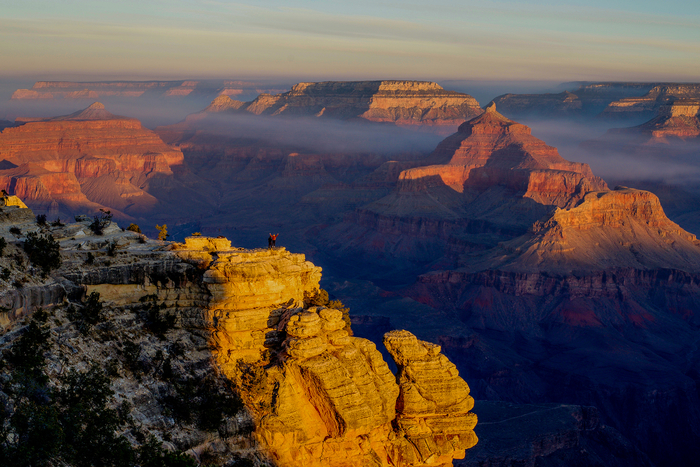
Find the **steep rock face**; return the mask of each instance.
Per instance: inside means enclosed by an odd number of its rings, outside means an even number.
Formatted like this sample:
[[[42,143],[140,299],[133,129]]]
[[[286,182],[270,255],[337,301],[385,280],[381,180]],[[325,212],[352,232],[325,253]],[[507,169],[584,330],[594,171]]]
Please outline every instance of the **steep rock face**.
[[[299,83],[288,92],[274,95],[262,94],[253,101],[244,104],[219,96],[204,112],[239,111],[260,115],[309,116],[344,119],[361,119],[374,122],[389,122],[401,125],[422,125],[457,126],[461,121],[482,113],[478,103],[474,98],[466,94],[445,90],[435,83],[415,81],[360,81],[348,82]]]
[[[6,189],[18,194],[39,209],[46,210],[46,202],[56,204],[52,209],[70,213],[80,209],[96,210],[101,207],[142,212],[153,208],[158,201],[147,192],[149,180],[155,177],[169,177],[173,175],[172,167],[181,165],[184,160],[181,152],[167,145],[153,132],[143,128],[138,120],[112,115],[98,102],[71,115],[35,121],[29,121],[0,133],[0,157],[8,163],[19,167],[0,171]]]
[[[637,144],[645,144],[665,142],[670,138],[675,137],[684,140],[697,138],[700,134],[700,120],[698,116],[700,109],[700,100],[680,99],[660,106],[656,117],[641,125],[630,128],[613,129],[609,131],[610,135],[618,135],[641,136]]]
[[[279,320],[280,306],[287,303],[302,303],[305,292],[310,293],[317,289],[321,270],[305,260],[304,256],[287,253],[283,250],[265,251],[251,253],[233,253],[226,255],[219,253],[218,258],[205,274],[205,282],[212,295],[212,300],[207,318],[214,326],[212,337],[218,346],[222,348],[219,359],[220,365],[232,375],[236,372],[235,366],[238,359],[253,361],[260,360],[268,334],[274,334],[275,320]]]
[[[599,83],[583,83],[569,91],[565,91],[555,94],[551,93],[533,94],[506,94],[496,97],[494,101],[502,113],[512,118],[522,117],[549,118],[562,118],[590,117],[600,114],[613,102],[633,96],[639,97],[650,91],[657,83],[613,82],[601,82]]]
[[[694,83],[682,84],[666,83],[656,85],[648,91],[645,95],[637,97],[628,97],[620,99],[610,103],[605,110],[603,115],[611,117],[635,115],[652,116],[659,110],[661,106],[668,104],[677,99],[694,99],[696,100],[700,98],[700,84]]]
[[[234,111],[239,109],[246,104],[243,102],[231,99],[228,95],[220,95],[212,101],[210,105],[205,108],[203,112],[219,112]]]
[[[384,335],[384,343],[399,369],[398,380],[400,392],[397,402],[397,424],[406,434],[406,438],[416,447],[425,463],[450,462],[453,450],[458,452],[457,458],[464,458],[463,450],[476,445],[477,439],[473,431],[477,420],[476,415],[470,412],[474,406],[474,402],[469,393],[469,388],[465,381],[458,377],[457,369],[440,351],[440,346],[419,340],[408,331],[392,331]]]
[[[388,252],[392,255],[426,261],[444,255],[448,242],[456,240],[473,244],[476,249],[495,246],[498,242],[526,232],[535,221],[553,212],[556,207],[573,207],[588,191],[607,189],[605,182],[592,174],[589,165],[565,161],[556,150],[530,134],[530,129],[499,114],[492,103],[483,114],[461,125],[458,132],[445,139],[422,164],[402,171],[394,190],[385,197],[364,206],[345,218],[345,223],[326,229],[322,239],[340,251],[356,254],[358,250]]]
[[[414,397],[416,389],[406,388],[401,392],[381,355],[370,341],[349,336],[340,311],[327,308],[301,308],[304,292],[311,293],[318,289],[320,269],[305,261],[303,255],[293,255],[280,250],[254,252],[217,253],[217,257],[204,276],[204,282],[213,295],[205,319],[211,325],[216,360],[227,375],[244,387],[243,396],[260,421],[258,435],[280,465],[448,465],[453,457],[463,457],[463,451],[477,443],[473,430],[477,418],[468,412],[473,404],[466,384],[436,347],[430,347],[432,352],[413,352],[413,347],[428,346],[409,334],[404,340],[392,342],[394,353],[402,355],[400,365],[414,365],[435,379],[443,372],[449,385],[434,387],[419,379],[420,390],[435,402],[427,404],[427,409],[407,408],[401,416],[407,436],[397,435],[391,425],[396,415],[397,398]],[[259,365],[267,352],[271,363],[255,380],[251,380],[249,365]],[[460,389],[447,395],[450,389]]]
[[[569,91],[556,94],[506,94],[496,97],[494,102],[502,112],[508,115],[568,116],[578,114],[581,112],[583,105],[580,98],[575,94]]]

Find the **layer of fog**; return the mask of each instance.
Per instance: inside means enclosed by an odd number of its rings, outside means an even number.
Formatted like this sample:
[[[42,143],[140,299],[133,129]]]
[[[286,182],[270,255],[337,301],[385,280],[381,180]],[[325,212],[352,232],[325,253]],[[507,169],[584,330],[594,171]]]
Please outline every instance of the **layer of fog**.
[[[445,136],[432,133],[433,128],[403,127],[388,123],[376,123],[359,120],[345,121],[328,118],[304,117],[258,116],[248,114],[210,115],[199,127],[205,133],[233,138],[240,138],[260,141],[266,144],[297,148],[301,151],[320,153],[373,153],[401,157],[401,155],[431,152]]]
[[[442,80],[437,83],[447,90],[462,92],[470,95],[476,99],[482,107],[486,105],[496,97],[507,93],[522,94],[556,93],[577,88],[580,83],[562,83],[558,81],[526,81],[504,80]]]
[[[560,120],[520,120],[531,128],[534,136],[557,148],[561,156],[570,161],[589,163],[594,174],[609,182],[628,181],[650,182],[691,187],[695,185],[700,186],[700,142],[682,141],[672,141],[665,144],[647,145],[634,145],[629,137],[611,135],[606,132],[612,128],[634,126],[638,122],[630,121],[617,123],[595,119],[576,121]]]
[[[13,121],[18,118],[46,118],[65,115],[81,110],[98,101],[105,105],[106,110],[114,114],[139,119],[146,128],[173,124],[182,120],[188,115],[199,111],[208,106],[217,94],[217,86],[221,84],[219,80],[210,87],[204,87],[186,96],[168,96],[146,93],[138,97],[108,96],[103,95],[96,98],[72,98],[66,99],[59,97],[52,99],[10,99],[17,89],[31,89],[38,79],[0,79],[0,120]],[[240,87],[241,93],[231,97],[236,100],[253,101],[262,90],[273,89],[280,91],[292,88],[289,82],[273,82],[269,80],[248,81]],[[206,84],[208,80],[196,80]]]

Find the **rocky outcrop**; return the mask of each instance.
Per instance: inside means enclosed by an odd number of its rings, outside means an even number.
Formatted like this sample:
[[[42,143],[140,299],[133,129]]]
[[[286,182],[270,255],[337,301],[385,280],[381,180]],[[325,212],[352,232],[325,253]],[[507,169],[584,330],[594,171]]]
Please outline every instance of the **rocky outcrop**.
[[[656,117],[638,126],[630,128],[622,128],[609,130],[607,137],[603,137],[601,144],[610,142],[615,146],[620,144],[620,140],[628,137],[626,143],[630,145],[645,145],[666,143],[671,139],[692,140],[700,136],[700,119],[698,115],[700,108],[700,100],[679,99],[660,106]]]
[[[581,99],[575,94],[569,91],[565,91],[557,94],[513,94],[509,93],[496,97],[493,101],[504,114],[512,116],[524,115],[533,116],[570,116],[580,114],[582,110],[583,106]]]
[[[244,388],[243,395],[259,421],[258,435],[280,465],[445,465],[477,442],[473,430],[477,418],[469,412],[473,404],[468,387],[437,347],[418,342],[413,336],[403,334],[404,340],[389,338],[398,363],[410,376],[420,369],[426,376],[419,377],[415,388],[408,380],[400,388],[373,343],[349,336],[340,311],[327,308],[302,308],[304,295],[318,290],[320,269],[305,261],[303,255],[294,255],[281,250],[265,250],[257,252],[217,252],[217,257],[204,275],[204,282],[212,295],[205,320],[210,325],[215,358],[225,373]],[[397,399],[414,398],[417,390],[430,399],[421,410],[413,405],[400,412],[401,430],[396,434],[391,422],[396,418]],[[429,385],[430,378],[445,378],[445,386]],[[417,346],[430,347],[430,352],[414,351]],[[189,251],[177,249],[179,256]],[[260,362],[269,362],[263,370]]]
[[[694,83],[683,84],[669,83],[656,84],[644,95],[637,97],[626,97],[610,103],[602,114],[607,117],[634,116],[652,116],[657,113],[662,106],[671,104],[674,100],[691,99],[695,100],[700,99],[700,84]]]
[[[228,239],[199,236],[186,237],[184,244],[149,241],[139,234],[108,225],[101,236],[95,236],[89,228],[90,220],[70,225],[37,225],[31,210],[14,205],[2,207],[5,222],[0,224],[0,235],[10,238],[12,253],[16,257],[10,226],[24,233],[34,231],[60,239],[63,266],[49,275],[23,278],[21,268],[0,279],[1,326],[9,329],[41,306],[62,318],[76,312],[64,306],[96,291],[106,309],[140,313],[153,333],[153,312],[173,317],[179,330],[207,340],[197,348],[199,377],[206,379],[217,369],[236,384],[255,424],[256,445],[247,439],[247,446],[255,446],[258,459],[271,458],[278,466],[319,465],[447,466],[475,444],[473,402],[467,385],[435,345],[419,341],[408,332],[387,334],[387,344],[402,373],[398,381],[372,342],[352,336],[342,310],[305,306],[304,300],[318,293],[321,270],[299,254],[288,253],[284,248],[252,251],[233,247]],[[162,420],[162,401],[155,390],[172,391],[148,376],[134,407],[143,425],[159,434],[169,422]],[[200,443],[192,452],[217,450],[229,456],[234,445],[215,436],[203,440],[194,430]],[[24,280],[21,290],[10,290],[8,283]],[[210,354],[209,367],[200,360],[202,349]],[[106,343],[94,352],[104,355],[112,347]],[[179,444],[185,443],[181,430],[174,430]],[[161,345],[156,345],[161,354],[168,351]],[[120,397],[131,400],[119,387]],[[9,261],[0,257],[0,267]],[[111,324],[111,333],[121,325]]]
[[[65,116],[29,121],[13,128],[8,128],[0,133],[0,156],[8,165],[17,167],[0,171],[4,189],[17,194],[39,210],[51,210],[56,214],[62,212],[64,216],[82,210],[94,211],[106,207],[118,212],[125,210],[137,213],[152,209],[158,201],[147,192],[149,181],[155,177],[172,177],[172,167],[184,164],[182,152],[165,144],[155,133],[142,127],[138,120],[117,116],[107,112],[102,104],[94,103],[84,110]]]
[[[591,117],[599,114],[615,101],[633,96],[639,97],[650,91],[657,83],[613,82],[593,83],[566,83],[559,87],[570,86],[570,90],[559,93],[525,94],[506,94],[496,97],[494,101],[503,114],[512,118],[532,117],[539,118],[570,118]]]
[[[113,98],[163,97],[168,98],[173,98],[189,96],[193,94],[201,94],[215,96],[219,94],[233,95],[253,91],[259,86],[254,83],[241,81],[221,80],[208,80],[204,81],[192,80],[182,81],[113,81],[91,82],[49,81],[37,81],[31,89],[17,89],[12,96],[13,100],[42,99],[94,99],[102,97]]]
[[[212,101],[210,105],[205,108],[203,112],[210,113],[225,112],[238,110],[246,104],[240,101],[233,100],[227,95],[220,95]]]
[[[220,96],[203,112],[243,112],[257,115],[284,116],[300,116],[345,119],[360,119],[373,122],[388,122],[403,125],[421,125],[455,127],[465,120],[481,113],[481,109],[474,98],[466,94],[445,90],[436,83],[415,81],[353,81],[345,82],[298,83],[289,92],[278,94],[261,94],[253,102],[243,103]]]
[[[419,451],[423,463],[448,463],[451,459],[453,450],[458,452],[457,458],[463,458],[462,450],[476,445],[477,439],[473,431],[477,420],[476,416],[470,412],[475,405],[465,381],[458,377],[458,372],[455,366],[442,354],[438,345],[421,341],[408,331],[392,331],[384,335],[384,343],[399,369],[398,380],[400,390],[397,406],[398,415],[396,421],[401,430],[406,433],[406,437]]]

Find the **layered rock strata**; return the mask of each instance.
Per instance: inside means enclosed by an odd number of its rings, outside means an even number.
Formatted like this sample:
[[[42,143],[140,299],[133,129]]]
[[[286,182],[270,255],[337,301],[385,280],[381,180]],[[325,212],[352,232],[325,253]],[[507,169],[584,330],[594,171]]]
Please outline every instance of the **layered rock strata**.
[[[92,82],[48,81],[39,81],[34,84],[31,89],[17,89],[12,96],[12,100],[61,99],[130,98],[146,98],[150,97],[169,98],[180,98],[190,96],[200,96],[233,95],[258,93],[262,91],[260,84],[251,82],[236,80],[185,80],[181,81],[114,81]]]
[[[513,118],[529,117],[542,118],[569,118],[590,117],[600,114],[612,103],[632,96],[639,97],[647,93],[660,83],[610,82],[601,82],[599,83],[581,83],[577,87],[575,83],[564,83],[571,86],[571,91],[565,91],[558,93],[526,94],[504,94],[493,99],[503,114]]]
[[[159,201],[147,192],[151,179],[174,176],[172,168],[183,164],[182,152],[165,144],[155,133],[142,127],[139,120],[112,115],[98,102],[85,109],[66,116],[25,122],[13,128],[7,128],[0,133],[0,156],[8,167],[0,171],[0,182],[3,188],[20,196],[36,208],[56,214],[62,211],[65,215],[81,210],[95,211],[102,207],[112,208],[116,213],[128,210],[136,213],[151,210]]]
[[[490,104],[483,114],[462,124],[457,132],[441,142],[429,157],[416,166],[400,172],[396,186],[390,194],[361,208],[347,216],[344,223],[329,227],[322,238],[341,251],[389,252],[393,255],[419,261],[430,262],[445,254],[449,242],[456,240],[474,244],[476,249],[495,246],[498,242],[525,233],[534,222],[553,213],[556,208],[572,207],[589,191],[608,189],[605,182],[592,174],[588,164],[570,162],[562,158],[555,148],[532,136],[528,127],[506,118],[496,111],[495,104]]]
[[[611,137],[628,135],[632,137],[638,136],[637,144],[663,143],[676,138],[684,140],[694,139],[700,136],[700,119],[698,115],[700,110],[700,100],[686,99],[678,99],[670,103],[661,105],[658,110],[657,116],[641,125],[630,128],[613,129],[608,132]],[[619,143],[619,141],[611,141],[614,143]],[[628,144],[633,142],[629,140]]]
[[[322,307],[302,308],[304,295],[317,291],[321,271],[299,255],[292,255],[281,250],[256,252],[217,252],[217,257],[203,277],[212,295],[206,320],[211,326],[216,360],[227,375],[243,387],[243,396],[257,416],[260,424],[257,432],[280,466],[310,465],[329,466],[354,465],[449,465],[452,458],[463,457],[463,451],[477,443],[473,430],[477,418],[469,412],[473,404],[466,384],[435,346],[429,356],[412,348],[429,345],[408,336],[391,342],[400,368],[413,364],[423,369],[427,378],[445,378],[452,387],[430,386],[425,380],[399,387],[375,346],[370,341],[349,336],[340,311]],[[404,430],[397,433],[391,424],[396,416],[397,399],[414,397],[418,388],[434,402],[427,402],[427,409],[407,408],[399,415]],[[459,389],[451,395],[446,394],[450,388]]]
[[[282,249],[250,251],[232,247],[228,239],[199,236],[188,237],[183,244],[150,241],[133,232],[123,232],[113,223],[98,237],[91,234],[88,223],[38,227],[30,210],[14,206],[2,208],[22,232],[38,231],[61,240],[63,265],[49,277],[27,281],[21,297],[5,286],[0,300],[10,311],[0,315],[1,324],[11,328],[18,320],[39,307],[58,310],[86,294],[97,292],[104,305],[111,309],[142,310],[152,302],[159,314],[175,316],[177,328],[190,331],[196,340],[207,341],[197,350],[210,352],[211,360],[237,387],[256,424],[257,458],[269,458],[279,466],[346,466],[357,465],[400,466],[449,465],[477,442],[474,428],[476,421],[468,386],[435,345],[422,342],[407,332],[387,334],[387,344],[401,372],[398,381],[372,342],[351,336],[341,310],[322,307],[304,307],[304,298],[318,294],[321,270],[301,256]],[[231,445],[217,438],[202,441],[192,452],[220,449],[230,453]],[[149,391],[140,390],[143,398],[149,399],[153,414],[160,410]],[[18,271],[0,283],[17,278]],[[8,230],[0,228],[0,235],[9,236]],[[138,411],[146,410],[138,401]]]
[[[662,106],[667,105],[676,100],[683,99],[691,99],[695,100],[700,99],[700,84],[696,83],[679,84],[675,83],[664,83],[653,86],[645,95],[637,97],[626,97],[610,103],[605,110],[603,114],[609,117],[635,115],[650,116],[655,114]]]
[[[261,94],[254,101],[245,103],[222,96],[216,98],[204,112],[239,112],[259,115],[320,117],[342,119],[359,119],[374,122],[387,122],[403,125],[422,125],[455,127],[463,121],[482,112],[477,100],[466,94],[445,90],[436,83],[417,81],[351,81],[342,82],[298,83],[289,92],[278,94]]]

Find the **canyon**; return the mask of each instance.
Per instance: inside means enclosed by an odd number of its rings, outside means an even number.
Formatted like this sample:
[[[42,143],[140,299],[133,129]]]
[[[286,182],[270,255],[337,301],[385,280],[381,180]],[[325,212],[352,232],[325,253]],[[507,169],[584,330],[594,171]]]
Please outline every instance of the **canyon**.
[[[160,208],[165,203],[178,201],[177,193],[189,191],[179,179],[187,179],[187,171],[183,169],[184,158],[181,151],[165,144],[153,131],[143,128],[139,120],[112,115],[99,103],[94,103],[85,109],[66,116],[43,119],[23,119],[0,133],[0,156],[3,166],[0,177],[3,188],[22,197],[32,208],[47,212],[50,216],[67,218],[76,214],[92,214],[101,209],[110,209],[118,218],[131,219]],[[160,193],[169,193],[167,197]]]
[[[9,273],[3,280],[0,302],[3,306],[0,320],[4,329],[0,345],[6,350],[21,333],[23,319],[32,315],[40,307],[52,312],[51,334],[59,333],[64,338],[53,343],[49,367],[69,365],[75,368],[104,359],[121,365],[116,348],[123,338],[138,342],[144,359],[151,361],[156,350],[169,354],[184,381],[193,377],[208,380],[220,371],[233,383],[247,410],[235,414],[229,436],[202,432],[200,428],[176,423],[168,415],[161,395],[169,378],[155,371],[139,377],[135,368],[118,370],[111,383],[118,399],[131,402],[130,416],[161,442],[168,439],[181,451],[188,449],[196,455],[217,450],[224,461],[241,452],[253,461],[286,466],[317,465],[321,466],[382,465],[402,466],[449,465],[478,442],[473,430],[477,422],[468,385],[435,344],[423,342],[407,331],[391,331],[384,336],[384,342],[399,371],[395,377],[372,342],[354,336],[340,309],[306,305],[304,301],[319,293],[320,269],[300,255],[281,249],[256,251],[233,247],[226,238],[188,237],[184,243],[162,243],[109,224],[102,235],[91,234],[88,222],[58,226],[37,225],[31,210],[16,205],[2,208],[7,217],[0,229],[16,256],[21,251],[9,228],[51,235],[61,242],[62,266],[49,276],[37,274],[32,263],[1,261]],[[106,319],[94,331],[78,332],[68,305],[95,294],[101,299]],[[139,314],[152,301],[159,315],[175,317],[166,339],[185,347],[179,358],[145,328],[139,330]],[[78,348],[68,358],[60,348]],[[252,433],[236,427],[254,423]],[[108,244],[115,245],[111,254],[104,250]]]
[[[89,222],[41,226],[17,197],[1,209],[0,235],[9,240],[5,257],[0,257],[0,265],[10,272],[1,279],[0,351],[11,356],[32,325],[44,326],[47,338],[47,378],[53,384],[60,384],[63,368],[105,367],[114,405],[136,427],[126,431],[124,440],[138,447],[146,434],[170,452],[185,452],[199,461],[218,466],[241,462],[247,465],[399,466],[452,465],[482,465],[484,461],[533,462],[544,458],[554,466],[574,457],[585,444],[589,459],[604,459],[614,466],[651,465],[646,457],[615,430],[602,424],[593,407],[552,405],[531,406],[493,402],[480,405],[487,420],[489,438],[482,450],[469,457],[477,442],[474,429],[479,430],[470,388],[436,344],[419,340],[409,331],[386,332],[382,341],[397,370],[394,375],[372,341],[355,337],[342,309],[309,303],[309,298],[318,294],[321,270],[301,256],[282,249],[250,250],[232,246],[226,238],[188,236],[183,243],[154,241],[110,223],[101,236],[90,232]],[[53,236],[60,244],[61,266],[47,275],[37,274],[36,267],[23,256],[20,239],[10,229]],[[184,397],[193,410],[203,410],[210,403],[222,411],[214,424],[205,424],[198,411],[187,417],[177,402]],[[100,320],[87,329],[80,313],[96,295],[100,301]],[[0,380],[1,403],[9,417],[21,409],[13,403],[13,387]],[[529,425],[530,437],[513,436],[513,431]],[[184,392],[195,382],[200,387],[190,397]],[[156,328],[159,319],[172,320],[167,328]]]
[[[18,89],[12,94],[11,99],[16,100],[90,99],[118,97],[123,98],[144,98],[148,97],[169,98],[178,98],[201,95],[210,98],[219,95],[235,96],[274,90],[261,88],[259,83],[240,80],[180,80],[178,81],[113,81],[91,82],[53,81],[38,81],[29,89]]]
[[[91,195],[82,177],[51,182],[67,207],[78,188],[89,201],[141,219],[167,220],[178,241],[196,230],[212,237],[223,234],[245,248],[262,247],[269,232],[281,232],[281,243],[323,267],[323,277],[298,256],[260,251],[234,251],[219,239],[190,237],[169,252],[206,271],[201,278],[213,297],[240,296],[240,303],[207,298],[216,325],[197,325],[212,331],[212,351],[228,379],[262,394],[245,400],[260,428],[256,439],[286,463],[309,462],[342,449],[365,462],[375,457],[426,462],[435,451],[458,456],[471,439],[467,432],[431,431],[438,439],[457,438],[457,444],[425,441],[428,451],[406,451],[404,441],[415,446],[430,438],[424,427],[439,428],[438,417],[471,418],[457,400],[454,412],[409,410],[396,414],[406,436],[394,437],[386,426],[395,386],[413,391],[398,378],[392,386],[385,361],[394,361],[400,375],[439,366],[452,376],[452,362],[477,401],[486,400],[505,420],[524,412],[539,420],[551,407],[555,418],[504,457],[475,445],[457,465],[485,465],[496,457],[505,462],[533,462],[538,455],[565,466],[575,450],[587,449],[596,462],[627,459],[631,465],[688,465],[698,454],[694,441],[700,432],[696,346],[700,244],[679,218],[691,211],[672,203],[662,189],[658,197],[633,180],[618,186],[595,175],[588,164],[568,161],[524,124],[507,118],[519,104],[531,110],[540,104],[508,97],[476,111],[464,93],[456,96],[419,81],[401,96],[383,81],[369,86],[300,83],[289,92],[244,103],[221,95],[206,109],[177,124],[156,128],[154,136],[178,157],[145,176],[138,167],[128,180],[147,180],[141,188],[157,200],[156,208],[118,208]],[[650,122],[618,133],[664,144],[693,140],[694,101],[675,96],[693,89],[682,86],[648,94],[649,108],[661,112]],[[593,116],[629,96],[643,96],[662,84],[582,84],[579,91],[541,98],[550,115]],[[301,270],[350,307],[355,335],[370,338],[373,343],[350,335],[333,310],[302,305],[304,283],[265,283],[265,276]],[[342,366],[351,353],[359,358],[353,383],[366,402],[336,397],[329,392],[340,381],[327,379],[322,369]],[[269,315],[250,314],[246,289],[231,284],[254,280],[281,304]],[[69,280],[95,287],[106,298],[120,288],[101,285],[115,281],[152,281],[122,269],[118,280],[102,276]],[[39,150],[35,161],[14,161],[3,172],[50,178]],[[360,139],[415,138],[406,146],[351,146]],[[326,407],[318,417],[304,418],[308,400]],[[59,124],[51,122],[19,122],[1,134],[35,124]],[[361,125],[344,135],[331,125]],[[303,385],[308,379],[327,393],[320,395]],[[471,111],[458,126],[455,108]],[[277,368],[263,376],[253,363]],[[445,375],[439,379],[452,388],[462,385]],[[433,132],[457,131],[440,142]],[[255,264],[254,272],[238,269],[238,263]],[[421,358],[400,364],[404,352]],[[180,193],[179,202],[166,203],[169,193]],[[635,110],[629,122],[649,113]],[[288,445],[303,446],[298,452],[286,452]],[[386,334],[395,327],[411,334]],[[394,96],[391,105],[375,96]],[[446,108],[435,96],[452,99]],[[411,381],[424,394],[423,381]],[[408,347],[397,351],[393,339]],[[552,426],[569,427],[557,435]],[[155,209],[160,217],[147,217]]]
[[[559,93],[529,94],[506,94],[496,97],[494,101],[505,115],[518,118],[531,117],[548,118],[555,117],[578,118],[598,115],[603,118],[617,120],[647,120],[655,115],[661,107],[679,99],[697,99],[700,95],[700,85],[696,83],[646,83],[624,82],[604,82],[600,83],[581,83],[576,88],[575,83],[571,83],[570,89]]]
[[[340,119],[358,119],[374,122],[385,122],[403,125],[440,126],[455,127],[465,120],[477,115],[482,111],[477,101],[467,94],[445,90],[436,83],[415,81],[352,81],[344,82],[298,83],[289,92],[278,94],[261,94],[255,100],[246,103],[232,100],[229,96],[219,96],[203,112],[246,112],[258,115],[285,116],[309,116]]]

